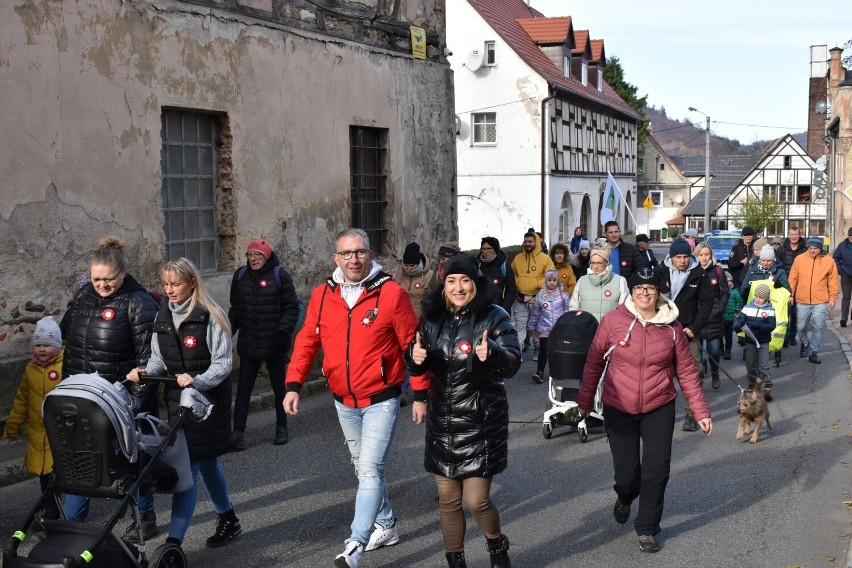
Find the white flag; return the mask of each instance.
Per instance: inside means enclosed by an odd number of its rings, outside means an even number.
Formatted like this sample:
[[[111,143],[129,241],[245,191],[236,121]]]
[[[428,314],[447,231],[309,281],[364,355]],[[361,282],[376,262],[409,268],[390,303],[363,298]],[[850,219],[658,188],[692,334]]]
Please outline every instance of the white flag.
[[[612,175],[608,172],[607,182],[604,190],[602,202],[600,205],[600,219],[601,225],[605,225],[607,222],[616,220],[616,214],[618,209],[618,205],[621,193]]]

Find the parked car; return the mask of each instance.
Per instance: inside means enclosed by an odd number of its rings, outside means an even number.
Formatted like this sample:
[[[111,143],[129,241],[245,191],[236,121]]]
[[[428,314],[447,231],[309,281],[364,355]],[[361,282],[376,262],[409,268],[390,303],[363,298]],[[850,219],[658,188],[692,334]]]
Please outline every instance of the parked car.
[[[715,230],[710,233],[705,234],[704,238],[704,242],[708,244],[713,251],[716,261],[722,268],[727,269],[727,265],[730,255],[731,250],[740,238],[740,231],[727,231]]]

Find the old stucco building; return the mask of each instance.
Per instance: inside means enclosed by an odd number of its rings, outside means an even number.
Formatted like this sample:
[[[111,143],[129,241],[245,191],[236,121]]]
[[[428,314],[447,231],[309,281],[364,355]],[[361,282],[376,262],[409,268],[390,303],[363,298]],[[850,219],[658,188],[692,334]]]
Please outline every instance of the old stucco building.
[[[245,245],[256,236],[268,239],[279,253],[303,295],[330,270],[333,241],[336,232],[353,224],[369,230],[381,263],[394,267],[406,244],[416,238],[428,253],[456,235],[453,82],[446,58],[444,0],[393,1],[389,0],[193,0],[11,0],[0,3],[0,78],[4,108],[0,121],[7,140],[0,148],[0,252],[3,269],[0,278],[0,376],[9,377],[29,355],[32,324],[45,314],[63,314],[75,276],[85,270],[87,257],[103,235],[115,234],[127,241],[131,273],[153,289],[159,264],[168,257],[186,255],[199,263],[218,299],[226,299],[231,274],[244,260]],[[412,57],[412,33],[425,41],[426,58]]]

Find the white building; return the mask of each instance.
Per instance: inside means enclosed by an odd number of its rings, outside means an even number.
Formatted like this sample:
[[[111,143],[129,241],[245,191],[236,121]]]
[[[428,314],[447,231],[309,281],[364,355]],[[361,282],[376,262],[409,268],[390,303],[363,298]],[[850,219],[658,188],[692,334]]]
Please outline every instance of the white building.
[[[483,235],[497,236],[505,245],[519,244],[530,226],[542,231],[548,243],[570,239],[577,225],[591,238],[602,232],[598,216],[600,199],[609,171],[615,179],[631,209],[636,203],[637,113],[602,80],[605,57],[603,40],[591,40],[588,31],[575,31],[570,17],[546,18],[521,0],[459,0],[447,3],[447,45],[452,54],[448,58],[454,72],[457,119],[457,168],[459,241],[462,249],[477,248]],[[636,231],[622,199],[617,217],[625,234]]]

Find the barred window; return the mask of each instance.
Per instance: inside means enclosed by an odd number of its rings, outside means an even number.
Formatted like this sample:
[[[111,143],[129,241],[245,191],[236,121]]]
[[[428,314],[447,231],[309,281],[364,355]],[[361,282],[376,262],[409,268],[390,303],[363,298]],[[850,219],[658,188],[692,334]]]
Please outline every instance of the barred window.
[[[350,170],[351,226],[362,229],[367,233],[372,250],[378,255],[384,254],[387,230],[386,211],[388,202],[387,187],[387,129],[350,126]]]
[[[191,260],[201,272],[215,272],[218,268],[217,256],[216,193],[218,169],[218,158],[216,148],[218,116],[209,114],[169,110],[162,113],[162,143],[161,159],[162,181],[162,199],[165,221],[166,258],[171,259],[183,256]]]
[[[497,140],[496,131],[496,113],[475,113],[472,120],[473,126],[473,144],[496,144]]]

